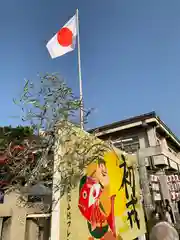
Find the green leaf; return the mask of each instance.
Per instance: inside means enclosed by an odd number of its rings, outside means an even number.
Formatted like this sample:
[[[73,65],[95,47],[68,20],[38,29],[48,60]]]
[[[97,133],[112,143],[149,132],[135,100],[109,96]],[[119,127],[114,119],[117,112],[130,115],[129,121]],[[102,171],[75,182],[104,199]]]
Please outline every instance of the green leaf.
[[[29,89],[28,85],[29,87],[29,80],[24,80],[26,81],[24,87],[24,93],[27,93]]]

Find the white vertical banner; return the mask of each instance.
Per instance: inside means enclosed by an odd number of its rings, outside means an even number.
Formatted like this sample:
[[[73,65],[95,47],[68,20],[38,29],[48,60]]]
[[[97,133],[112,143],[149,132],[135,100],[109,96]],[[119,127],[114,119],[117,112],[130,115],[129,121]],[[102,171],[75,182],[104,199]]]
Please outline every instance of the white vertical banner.
[[[60,185],[61,175],[59,169],[60,161],[61,147],[58,140],[59,135],[57,134],[56,136],[54,154],[54,164],[53,179],[52,198],[52,203],[51,222],[51,229],[50,240],[60,240]]]

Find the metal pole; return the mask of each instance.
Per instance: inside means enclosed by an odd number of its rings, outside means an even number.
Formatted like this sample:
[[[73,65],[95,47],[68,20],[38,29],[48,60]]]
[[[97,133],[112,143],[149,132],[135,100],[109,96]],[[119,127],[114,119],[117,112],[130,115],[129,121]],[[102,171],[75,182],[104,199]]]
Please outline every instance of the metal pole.
[[[84,113],[83,106],[84,108],[83,99],[82,83],[81,65],[81,61],[80,50],[80,41],[79,26],[79,12],[77,8],[76,12],[77,24],[77,38],[78,44],[77,42],[78,48],[78,68],[79,78],[79,82],[80,98],[80,123],[81,129],[84,129]]]

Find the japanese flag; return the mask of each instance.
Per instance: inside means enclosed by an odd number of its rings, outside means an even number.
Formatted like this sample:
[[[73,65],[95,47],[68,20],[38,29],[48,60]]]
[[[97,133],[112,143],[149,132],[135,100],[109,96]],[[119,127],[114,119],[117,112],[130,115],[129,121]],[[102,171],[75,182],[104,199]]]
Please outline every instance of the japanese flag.
[[[69,52],[74,50],[76,41],[77,31],[77,19],[76,14],[56,33],[56,34],[47,44],[46,46],[48,50],[51,57],[51,58],[55,58],[63,55]]]

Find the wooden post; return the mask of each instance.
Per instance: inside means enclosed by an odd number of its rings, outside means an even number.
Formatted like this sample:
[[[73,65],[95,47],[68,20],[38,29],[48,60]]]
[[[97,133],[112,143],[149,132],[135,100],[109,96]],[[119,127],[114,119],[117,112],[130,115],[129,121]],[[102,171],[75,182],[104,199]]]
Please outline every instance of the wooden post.
[[[149,181],[147,171],[145,164],[145,160],[144,156],[143,156],[138,152],[137,154],[139,166],[139,172],[140,184],[142,191],[143,199],[143,203],[147,220],[150,220],[151,216],[152,208],[153,210],[152,197],[150,192]]]

